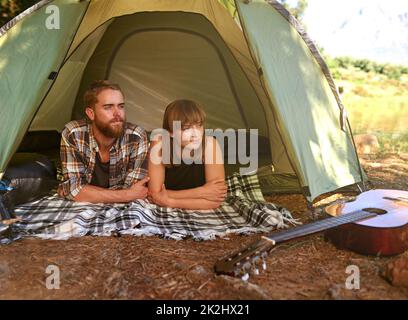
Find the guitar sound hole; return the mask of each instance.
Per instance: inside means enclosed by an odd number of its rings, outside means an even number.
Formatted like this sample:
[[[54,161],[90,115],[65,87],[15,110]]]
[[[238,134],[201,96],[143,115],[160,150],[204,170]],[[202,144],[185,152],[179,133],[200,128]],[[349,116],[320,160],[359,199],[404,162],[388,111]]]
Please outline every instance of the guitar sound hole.
[[[386,214],[387,212],[387,211],[382,209],[376,208],[363,208],[365,209],[361,209],[364,211],[377,214],[379,215]]]

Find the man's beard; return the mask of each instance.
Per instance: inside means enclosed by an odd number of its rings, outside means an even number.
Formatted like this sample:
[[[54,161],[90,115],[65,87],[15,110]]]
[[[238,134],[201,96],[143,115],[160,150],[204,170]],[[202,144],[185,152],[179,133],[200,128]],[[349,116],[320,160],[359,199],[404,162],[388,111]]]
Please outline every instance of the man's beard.
[[[105,136],[111,138],[119,138],[122,134],[124,130],[124,127],[125,119],[119,118],[114,119],[107,123],[101,122],[95,115],[94,122],[94,123],[97,129]],[[112,123],[117,121],[121,121],[121,125],[117,125],[113,126]]]

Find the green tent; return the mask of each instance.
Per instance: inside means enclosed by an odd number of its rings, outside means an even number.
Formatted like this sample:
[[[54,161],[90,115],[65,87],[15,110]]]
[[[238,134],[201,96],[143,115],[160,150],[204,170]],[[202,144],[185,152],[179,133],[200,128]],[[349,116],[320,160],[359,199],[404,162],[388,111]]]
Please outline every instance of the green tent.
[[[201,103],[208,115],[208,128],[257,128],[260,136],[259,168],[258,173],[264,193],[301,191],[309,201],[324,193],[363,181],[364,177],[354,146],[350,127],[343,107],[327,67],[313,43],[294,18],[277,1],[219,0],[43,0],[24,12],[0,29],[0,178],[27,132],[61,130],[68,121],[84,117],[82,99],[85,88],[95,79],[107,79],[120,84],[125,93],[128,120],[151,130],[160,126],[165,105],[176,98],[191,98]]]

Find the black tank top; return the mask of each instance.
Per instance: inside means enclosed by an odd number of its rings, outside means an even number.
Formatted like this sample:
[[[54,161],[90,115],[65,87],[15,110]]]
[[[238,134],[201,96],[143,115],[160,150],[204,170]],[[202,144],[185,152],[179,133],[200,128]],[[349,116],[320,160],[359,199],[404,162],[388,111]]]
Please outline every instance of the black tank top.
[[[168,168],[167,166],[165,169],[165,185],[167,189],[174,190],[181,190],[195,188],[201,186],[205,184],[205,168],[204,164],[193,163],[188,165],[183,163],[182,164]]]
[[[109,171],[110,163],[109,161],[104,163],[100,160],[99,153],[96,154],[95,162],[95,166],[91,182],[90,184],[96,186],[104,188],[109,188]]]

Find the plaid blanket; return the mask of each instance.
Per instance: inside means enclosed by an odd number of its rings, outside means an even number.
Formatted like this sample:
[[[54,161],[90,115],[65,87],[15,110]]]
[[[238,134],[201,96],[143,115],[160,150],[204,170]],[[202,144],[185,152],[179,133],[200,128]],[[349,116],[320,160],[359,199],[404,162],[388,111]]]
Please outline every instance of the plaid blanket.
[[[160,207],[146,200],[139,200],[125,204],[96,204],[70,201],[61,198],[55,193],[39,200],[15,207],[15,213],[22,217],[18,223],[13,224],[13,233],[17,235],[15,239],[23,237],[37,237],[45,239],[65,239],[87,235],[105,236],[129,234],[137,236],[146,235],[157,235],[178,240],[190,236],[197,240],[206,240],[224,236],[231,233],[239,233],[268,232],[275,228],[282,228],[290,224],[296,224],[289,211],[272,203],[266,202],[260,190],[257,174],[242,176],[235,174],[227,178],[228,191],[226,199],[218,209],[208,210],[190,210],[167,208]]]

